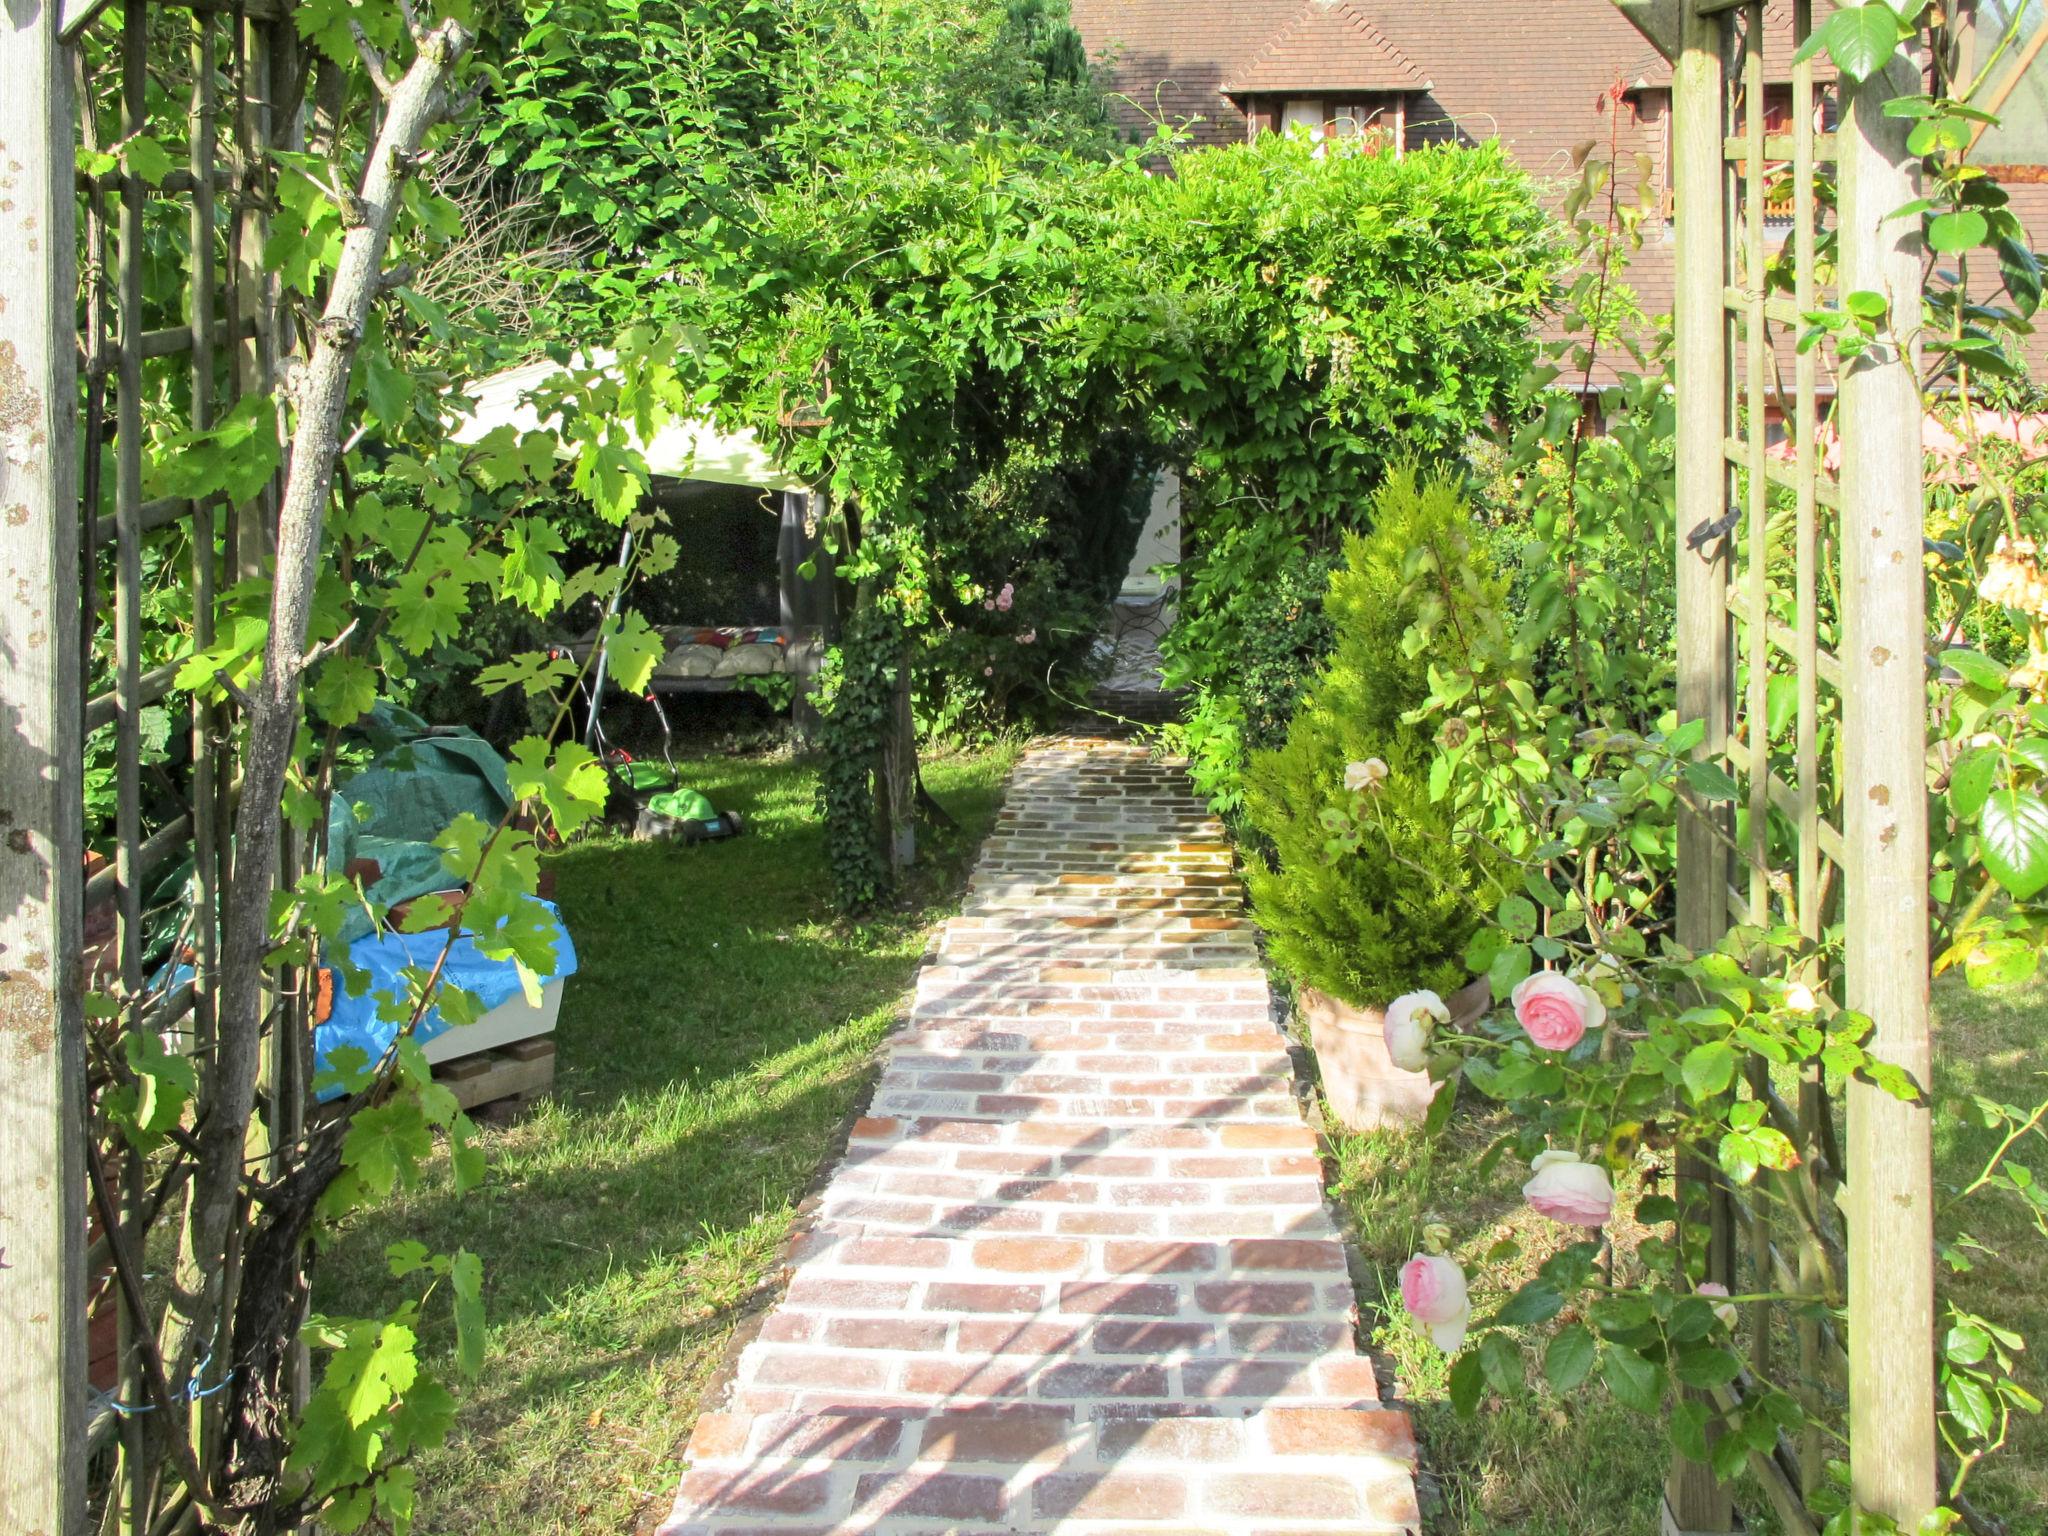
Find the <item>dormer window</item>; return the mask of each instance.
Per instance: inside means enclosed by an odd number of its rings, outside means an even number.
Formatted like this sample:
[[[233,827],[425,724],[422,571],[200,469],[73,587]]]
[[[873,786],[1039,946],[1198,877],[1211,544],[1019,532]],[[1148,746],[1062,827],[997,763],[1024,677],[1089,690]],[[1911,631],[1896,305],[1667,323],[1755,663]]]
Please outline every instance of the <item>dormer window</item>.
[[[1273,131],[1306,134],[1329,146],[1348,145],[1370,152],[1403,153],[1411,99],[1429,91],[1431,83],[1370,21],[1351,0],[1306,0],[1302,8],[1233,74],[1222,90],[1247,120],[1248,136]]]

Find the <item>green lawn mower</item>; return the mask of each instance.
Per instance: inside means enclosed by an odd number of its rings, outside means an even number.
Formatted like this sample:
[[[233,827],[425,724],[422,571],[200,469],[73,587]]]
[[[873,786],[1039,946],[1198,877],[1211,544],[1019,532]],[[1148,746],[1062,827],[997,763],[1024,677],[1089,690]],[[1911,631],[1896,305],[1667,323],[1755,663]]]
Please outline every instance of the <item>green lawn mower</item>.
[[[672,761],[658,762],[633,758],[622,750],[608,748],[601,755],[613,785],[612,800],[623,812],[612,819],[623,828],[630,821],[631,835],[638,841],[673,840],[691,844],[737,836],[744,830],[744,819],[736,812],[720,812],[704,794],[683,784]]]

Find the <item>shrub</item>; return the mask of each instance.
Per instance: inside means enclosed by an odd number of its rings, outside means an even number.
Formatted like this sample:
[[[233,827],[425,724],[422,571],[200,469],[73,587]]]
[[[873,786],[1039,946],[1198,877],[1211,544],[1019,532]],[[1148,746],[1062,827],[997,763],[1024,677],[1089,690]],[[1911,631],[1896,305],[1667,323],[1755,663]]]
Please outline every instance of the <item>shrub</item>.
[[[1252,903],[1276,961],[1293,976],[1355,1006],[1379,1003],[1420,985],[1446,992],[1466,977],[1461,954],[1477,923],[1478,910],[1469,899],[1485,882],[1493,857],[1485,846],[1453,842],[1448,808],[1432,799],[1428,775],[1435,746],[1428,730],[1403,719],[1430,697],[1429,668],[1442,658],[1434,648],[1405,651],[1402,638],[1425,610],[1471,612],[1500,598],[1500,582],[1470,540],[1471,512],[1453,481],[1440,476],[1423,483],[1414,467],[1396,467],[1372,500],[1373,530],[1346,540],[1344,565],[1331,578],[1324,608],[1336,639],[1329,661],[1306,690],[1279,750],[1255,753],[1246,779],[1246,817],[1267,848],[1247,873]],[[1359,794],[1386,836],[1333,860],[1326,811],[1348,823]],[[1375,790],[1346,789],[1346,766],[1375,757],[1386,763],[1389,774]],[[1448,622],[1433,631],[1451,645],[1459,625]]]
[[[1174,176],[1151,191],[1138,222],[1163,274],[1141,302],[1146,325],[1134,328],[1151,356],[1187,356],[1185,365],[1158,369],[1161,414],[1182,428],[1184,540],[1179,617],[1162,650],[1170,684],[1190,694],[1189,734],[1176,745],[1205,751],[1197,766],[1221,813],[1233,812],[1246,754],[1286,721],[1291,687],[1260,700],[1245,691],[1262,680],[1242,665],[1273,610],[1255,599],[1316,559],[1330,560],[1347,532],[1360,531],[1370,491],[1392,459],[1454,454],[1504,406],[1535,354],[1531,325],[1555,287],[1560,243],[1528,180],[1497,146],[1432,148],[1402,156],[1318,155],[1283,135],[1263,135],[1251,144],[1179,155]],[[1236,704],[1247,728],[1233,755],[1229,722]]]

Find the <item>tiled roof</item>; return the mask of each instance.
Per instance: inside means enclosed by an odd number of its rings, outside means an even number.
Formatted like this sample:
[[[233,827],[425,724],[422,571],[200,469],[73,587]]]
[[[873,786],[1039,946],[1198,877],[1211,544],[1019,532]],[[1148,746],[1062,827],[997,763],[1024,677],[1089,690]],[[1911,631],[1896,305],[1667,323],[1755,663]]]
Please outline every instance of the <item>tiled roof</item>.
[[[1335,89],[1368,92],[1421,92],[1431,84],[1414,63],[1385,37],[1350,0],[1306,0],[1301,9],[1247,61],[1240,65],[1222,85],[1229,95]]]

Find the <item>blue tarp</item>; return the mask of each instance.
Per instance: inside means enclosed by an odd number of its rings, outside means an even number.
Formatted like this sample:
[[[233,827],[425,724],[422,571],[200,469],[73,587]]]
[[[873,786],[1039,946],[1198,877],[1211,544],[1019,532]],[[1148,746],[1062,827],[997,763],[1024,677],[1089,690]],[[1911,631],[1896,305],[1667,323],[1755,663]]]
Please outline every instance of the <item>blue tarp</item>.
[[[352,1045],[375,1063],[398,1035],[400,1024],[377,1017],[386,1002],[402,1003],[409,993],[401,974],[408,967],[431,969],[446,942],[444,929],[426,933],[409,935],[394,932],[353,940],[349,947],[349,966],[369,972],[371,979],[360,996],[351,996],[341,976],[334,977],[331,1016],[315,1028],[316,1071],[326,1069],[330,1051]],[[442,969],[442,983],[460,988],[475,996],[486,1011],[522,993],[515,967],[510,962],[486,958],[477,951],[472,935],[464,931],[455,942]],[[579,966],[574,946],[552,903],[540,902],[553,922],[554,970],[542,980],[550,983],[574,974]],[[424,1043],[451,1028],[438,1009],[431,1009],[416,1029],[414,1038]],[[318,1092],[322,1102],[342,1095],[341,1087],[332,1084]]]

